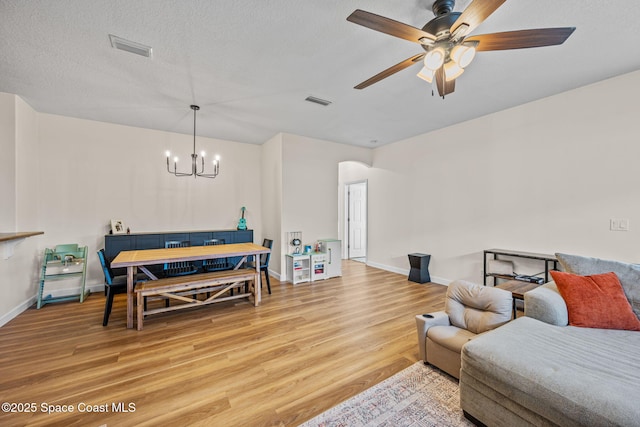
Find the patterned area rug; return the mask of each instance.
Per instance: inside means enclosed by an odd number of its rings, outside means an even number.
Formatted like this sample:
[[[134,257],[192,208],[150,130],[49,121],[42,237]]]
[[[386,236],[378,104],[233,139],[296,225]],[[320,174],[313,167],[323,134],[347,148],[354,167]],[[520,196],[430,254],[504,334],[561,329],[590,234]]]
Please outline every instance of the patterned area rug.
[[[391,377],[334,407],[301,425],[301,427],[357,427],[361,426],[398,427],[447,426],[471,426],[474,425],[464,418],[459,402],[459,384],[452,378],[425,364],[420,361]]]

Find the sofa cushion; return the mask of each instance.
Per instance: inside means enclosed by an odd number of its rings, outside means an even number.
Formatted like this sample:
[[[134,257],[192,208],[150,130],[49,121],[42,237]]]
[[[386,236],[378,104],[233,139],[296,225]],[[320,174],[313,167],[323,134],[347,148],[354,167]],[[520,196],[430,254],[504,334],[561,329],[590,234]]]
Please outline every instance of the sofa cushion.
[[[575,326],[594,328],[633,330],[640,331],[640,322],[633,312],[616,274],[612,272],[601,274],[582,276],[564,272],[552,271],[551,274],[567,306],[570,325]]]
[[[460,353],[462,346],[470,340],[477,336],[477,335],[467,330],[452,326],[432,326],[427,333],[427,337],[453,352]]]
[[[640,406],[634,396],[640,396],[640,333],[632,331],[553,326],[527,317],[520,318],[469,341],[462,349],[461,401],[466,401],[462,391],[468,389],[465,378],[480,382],[497,394],[496,401],[506,406],[511,401],[550,421],[547,425],[571,425],[598,426],[611,425],[626,426],[637,425],[640,418]],[[499,425],[491,413],[485,417],[470,413],[489,425]]]
[[[566,272],[577,274],[582,276],[612,272],[616,273],[626,296],[629,301],[636,316],[640,319],[640,265],[589,257],[556,253],[556,257]]]
[[[492,287],[482,286],[463,280],[456,280],[448,285],[445,301],[445,311],[448,315],[452,325],[478,334],[495,328],[511,320],[512,306],[512,294],[508,291]]]
[[[564,326],[568,326],[568,314],[566,304],[559,291],[555,282],[551,281],[543,285],[524,294],[524,312],[525,316],[531,317],[553,325]]]

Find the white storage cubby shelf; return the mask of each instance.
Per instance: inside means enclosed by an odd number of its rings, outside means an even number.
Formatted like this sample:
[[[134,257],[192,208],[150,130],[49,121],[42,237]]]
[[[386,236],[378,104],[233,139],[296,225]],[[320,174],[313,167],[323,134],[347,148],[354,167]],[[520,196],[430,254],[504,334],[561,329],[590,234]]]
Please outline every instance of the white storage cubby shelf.
[[[311,278],[311,268],[310,270],[311,259],[309,255],[301,254],[286,254],[287,279],[295,285],[301,283],[310,282]]]

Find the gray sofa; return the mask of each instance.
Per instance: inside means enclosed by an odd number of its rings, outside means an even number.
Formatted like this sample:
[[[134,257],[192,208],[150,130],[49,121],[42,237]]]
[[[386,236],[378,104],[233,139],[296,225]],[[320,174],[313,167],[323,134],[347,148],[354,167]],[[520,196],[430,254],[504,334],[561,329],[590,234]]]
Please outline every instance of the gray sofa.
[[[488,426],[521,426],[525,425],[548,426],[640,426],[640,332],[622,330],[585,328],[569,326],[567,308],[554,282],[552,282],[525,294],[525,316],[472,340],[463,347],[461,358],[460,392],[461,406],[468,418]],[[606,262],[597,264],[562,264],[567,271],[583,275],[612,271],[616,272],[634,312],[639,317],[640,267],[629,264]],[[580,262],[594,260],[583,257]]]

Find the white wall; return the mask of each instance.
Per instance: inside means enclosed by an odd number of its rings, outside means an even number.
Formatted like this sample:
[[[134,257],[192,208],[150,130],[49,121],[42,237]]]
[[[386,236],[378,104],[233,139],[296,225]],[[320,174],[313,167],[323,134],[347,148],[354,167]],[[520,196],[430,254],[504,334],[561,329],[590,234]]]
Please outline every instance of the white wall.
[[[285,253],[287,247],[280,237],[283,234],[281,221],[282,213],[282,134],[279,133],[261,146],[262,148],[262,214],[263,220],[262,225],[264,238],[268,238],[273,240],[272,252],[269,264],[269,270],[279,277],[284,270],[281,265],[284,261],[283,248]]]
[[[9,186],[9,192],[21,191],[18,200],[25,225],[33,223],[46,234],[24,254],[27,267],[21,263],[20,269],[2,273],[3,282],[14,274],[28,275],[25,296],[34,299],[42,250],[63,243],[77,243],[90,247],[87,286],[100,290],[103,278],[95,252],[104,245],[104,234],[108,233],[110,219],[121,219],[134,232],[169,230],[235,229],[242,205],[247,207],[246,219],[257,243],[267,236],[274,239],[273,257],[277,260],[271,268],[278,275],[284,270],[285,231],[302,230],[307,242],[338,235],[337,205],[338,201],[338,163],[345,160],[371,162],[371,150],[286,134],[277,135],[261,146],[198,137],[198,148],[222,156],[221,174],[214,180],[175,177],[166,173],[164,151],[168,149],[186,159],[190,153],[192,136],[130,127],[35,112],[21,101],[32,112],[22,128],[25,142],[20,142],[18,159],[6,162],[9,167],[17,166],[19,179]],[[77,290],[78,282],[74,279],[46,285],[55,295]],[[12,124],[13,111],[9,105],[1,118]],[[15,311],[16,304],[10,303],[0,316]],[[15,96],[10,95],[7,102],[12,103]]]
[[[482,250],[493,247],[549,253],[560,251],[638,262],[640,252],[637,245],[640,220],[639,174],[637,166],[640,105],[636,103],[640,90],[639,71],[373,150],[287,134],[277,135],[263,147],[198,137],[198,148],[222,155],[222,173],[216,180],[177,178],[166,173],[164,151],[168,148],[187,159],[193,136],[169,133],[37,113],[13,95],[0,94],[0,149],[12,157],[0,156],[2,198],[14,206],[0,208],[2,232],[18,228],[44,230],[46,235],[25,240],[10,260],[0,260],[0,322],[36,293],[37,259],[43,248],[72,241],[90,246],[90,286],[103,282],[95,252],[101,246],[111,218],[124,220],[134,231],[213,229],[235,228],[242,206],[247,206],[247,220],[257,242],[272,236],[281,253],[274,253],[273,271],[282,273],[286,231],[302,231],[304,242],[340,236],[338,163],[352,160],[374,165],[349,175],[349,181],[368,179],[369,223],[368,261],[372,265],[399,271],[408,271],[408,252],[431,252],[431,278],[442,283],[458,278],[481,281]],[[629,218],[630,232],[609,232],[609,218]]]
[[[183,135],[38,113],[16,96],[0,93],[0,130],[3,155],[0,161],[0,168],[4,170],[2,180],[2,220],[0,231],[44,231],[45,235],[27,239],[19,244],[10,260],[0,260],[0,325],[31,304],[37,292],[40,262],[44,248],[64,243],[78,243],[89,247],[87,286],[101,289],[104,278],[95,252],[104,246],[104,234],[109,233],[110,219],[122,219],[134,232],[179,230],[236,229],[241,206],[247,206],[246,218],[257,242],[262,240],[261,146],[197,137],[197,149],[220,154],[222,158],[221,173],[216,179],[174,177],[166,172],[165,150],[170,149],[185,160],[190,157],[193,135]],[[78,279],[47,283],[47,290],[55,295],[78,291]]]
[[[37,208],[37,181],[39,160],[37,154],[37,113],[16,95],[0,94],[0,152],[0,169],[3,169],[0,187],[1,210],[7,214],[0,223],[0,232],[31,231],[40,231]],[[38,279],[38,246],[41,236],[0,244],[0,282],[0,325],[4,324],[31,304],[37,291]],[[11,256],[6,260],[4,256],[6,247],[15,245],[13,249],[7,252]],[[12,174],[4,174],[9,170]]]
[[[38,113],[20,98],[16,96],[16,172],[16,231],[32,231],[40,229],[38,205],[38,195],[40,187],[39,173],[41,161],[38,140]]]
[[[261,175],[260,146],[207,138],[197,137],[197,149],[221,155],[221,173],[216,179],[185,177],[178,178],[166,172],[165,150],[169,149],[186,161],[191,152],[193,136],[144,129],[46,114],[40,114],[40,196],[41,226],[45,231],[44,244],[52,246],[63,243],[78,243],[89,246],[90,255],[88,283],[97,284],[104,281],[95,252],[104,246],[104,234],[108,234],[110,219],[121,219],[134,232],[185,230],[236,229],[242,206],[247,208],[245,218],[256,240],[261,239]]]
[[[8,94],[0,92],[0,194],[2,197],[2,203],[0,203],[0,232],[11,232],[15,231],[16,221],[15,215],[16,207],[16,169],[15,165],[16,155],[16,128],[15,95]]]
[[[622,76],[376,149],[372,169],[363,169],[363,177],[369,179],[369,259],[370,264],[408,270],[407,253],[424,252],[432,254],[430,270],[433,279],[444,283],[459,278],[481,281],[482,250],[494,247],[543,253],[566,252],[634,262],[640,261],[640,250],[637,243],[640,226],[640,171],[638,167],[640,124],[640,71]],[[630,232],[609,232],[610,218],[626,218],[630,220]]]
[[[340,234],[338,216],[338,181],[339,163],[345,161],[357,161],[370,164],[372,152],[370,149],[341,144],[288,134],[283,134],[282,173],[283,190],[282,239],[284,241],[288,232],[301,231],[303,244],[312,244],[320,238],[337,238]],[[288,247],[283,245],[283,255]]]

